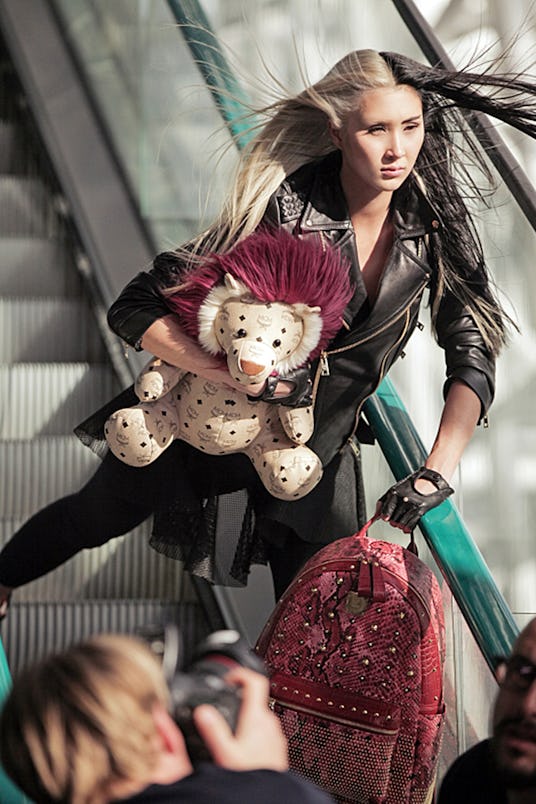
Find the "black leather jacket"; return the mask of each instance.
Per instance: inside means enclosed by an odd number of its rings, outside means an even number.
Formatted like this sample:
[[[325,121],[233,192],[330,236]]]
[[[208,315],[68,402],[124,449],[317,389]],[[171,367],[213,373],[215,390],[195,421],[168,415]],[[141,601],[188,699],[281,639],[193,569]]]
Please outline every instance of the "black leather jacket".
[[[339,178],[340,156],[335,153],[322,160],[306,165],[284,181],[269,203],[265,216],[266,222],[283,228],[297,236],[321,238],[325,243],[340,249],[349,260],[355,292],[345,312],[344,327],[313,366],[315,431],[308,444],[318,453],[325,466],[355,433],[363,403],[374,391],[402,351],[418,322],[418,314],[424,291],[434,284],[433,238],[441,235],[442,221],[425,199],[417,192],[403,205],[393,196],[394,243],[381,277],[376,300],[370,310],[360,272],[354,233]],[[463,380],[481,399],[482,415],[486,413],[494,394],[494,359],[487,350],[473,318],[457,299],[447,291],[442,300],[436,322],[438,343],[445,350],[447,374],[444,395],[454,379]],[[125,289],[109,311],[109,325],[122,339],[138,348],[144,332],[155,319],[170,313],[160,294],[160,288],[177,284],[181,269],[175,254],[167,253],[157,258],[152,271],[139,274]]]

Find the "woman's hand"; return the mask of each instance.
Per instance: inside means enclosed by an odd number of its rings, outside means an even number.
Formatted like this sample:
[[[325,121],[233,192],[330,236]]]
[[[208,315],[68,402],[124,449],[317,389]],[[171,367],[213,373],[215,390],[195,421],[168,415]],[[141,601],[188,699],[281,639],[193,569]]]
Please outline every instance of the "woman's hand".
[[[448,484],[473,433],[481,413],[481,403],[479,398],[469,386],[460,381],[454,381],[449,390],[434,443],[424,467],[393,486],[377,502],[376,515],[405,532],[409,532],[415,528],[423,514],[440,503],[454,492]]]
[[[422,467],[407,477],[395,484],[378,500],[375,515],[407,533],[411,532],[417,525],[420,519],[425,513],[438,505],[455,492],[438,472]],[[421,489],[416,485],[421,483]],[[426,486],[423,491],[422,485]]]

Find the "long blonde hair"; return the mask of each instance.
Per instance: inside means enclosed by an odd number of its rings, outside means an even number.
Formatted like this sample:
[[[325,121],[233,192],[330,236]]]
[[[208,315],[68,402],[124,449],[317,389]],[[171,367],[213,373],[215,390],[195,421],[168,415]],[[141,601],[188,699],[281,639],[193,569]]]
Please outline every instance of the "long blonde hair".
[[[102,634],[45,659],[33,667],[23,670],[16,680],[0,716],[0,758],[7,773],[34,802],[61,802],[65,804],[102,804],[110,800],[110,791],[115,783],[139,779],[143,781],[156,763],[155,726],[152,709],[157,702],[167,706],[168,692],[158,661],[144,643],[132,637]]]
[[[494,181],[468,122],[466,112],[477,110],[504,121],[536,139],[536,84],[531,76],[492,72],[489,68],[479,73],[430,67],[397,53],[382,53],[366,49],[349,53],[335,64],[324,77],[298,94],[278,100],[256,113],[259,122],[251,126],[252,139],[242,152],[235,180],[216,221],[200,235],[178,250],[178,255],[191,265],[210,252],[225,253],[255,230],[265,214],[271,198],[284,180],[300,167],[335,150],[329,131],[329,124],[340,129],[350,112],[358,109],[361,95],[368,90],[407,84],[419,92],[423,103],[425,138],[413,172],[396,194],[401,203],[417,188],[425,194],[445,224],[434,238],[434,275],[432,285],[432,320],[436,323],[445,289],[449,289],[471,313],[490,352],[497,354],[506,339],[507,325],[513,323],[498,301],[486,266],[482,247],[466,201],[477,199],[486,204],[486,195],[475,178],[474,169],[492,186]]]
[[[218,218],[214,224],[188,245],[191,253],[226,252],[256,229],[263,216],[270,198],[286,177],[305,164],[334,150],[334,146],[329,134],[328,122],[339,128],[348,115],[358,107],[360,95],[366,90],[396,85],[396,80],[385,60],[375,50],[362,50],[349,53],[334,65],[324,77],[295,96],[282,99],[254,113],[260,121],[249,130],[255,135],[242,152],[235,180]]]

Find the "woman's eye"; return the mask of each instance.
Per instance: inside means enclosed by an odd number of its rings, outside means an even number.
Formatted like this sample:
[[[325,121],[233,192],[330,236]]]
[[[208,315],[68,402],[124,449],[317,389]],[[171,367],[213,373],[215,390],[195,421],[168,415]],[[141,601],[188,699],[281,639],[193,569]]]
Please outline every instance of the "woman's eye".
[[[370,128],[369,129],[369,133],[374,134],[380,133],[384,131],[385,130],[384,127],[380,126],[374,126]]]
[[[272,344],[273,347],[276,348],[277,348],[281,346],[281,340],[279,339],[275,339]]]
[[[238,338],[245,338],[247,335],[247,331],[244,329],[242,328],[237,331],[236,336]]]

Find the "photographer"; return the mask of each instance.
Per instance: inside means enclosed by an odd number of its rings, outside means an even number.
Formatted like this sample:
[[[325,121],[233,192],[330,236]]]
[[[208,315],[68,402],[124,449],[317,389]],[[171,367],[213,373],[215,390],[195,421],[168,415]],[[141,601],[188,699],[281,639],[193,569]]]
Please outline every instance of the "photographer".
[[[194,723],[213,760],[192,766],[183,735],[170,713],[169,692],[161,666],[149,647],[143,641],[127,636],[101,634],[25,669],[15,680],[0,717],[0,757],[6,773],[37,804],[107,804],[111,801],[179,804],[186,802],[227,804],[255,800],[256,804],[278,801],[287,804],[327,804],[332,800],[315,786],[288,771],[287,745],[278,721],[267,705],[268,681],[260,674],[238,665],[225,676],[226,683],[239,686],[242,700],[234,734],[224,717],[212,706],[202,705],[194,709]]]

